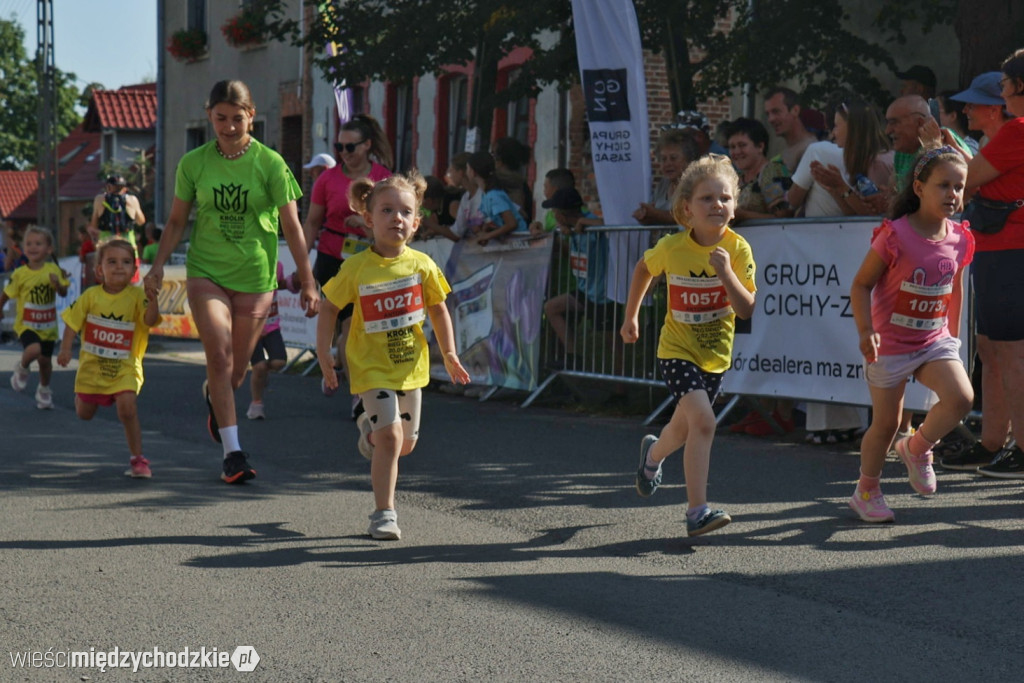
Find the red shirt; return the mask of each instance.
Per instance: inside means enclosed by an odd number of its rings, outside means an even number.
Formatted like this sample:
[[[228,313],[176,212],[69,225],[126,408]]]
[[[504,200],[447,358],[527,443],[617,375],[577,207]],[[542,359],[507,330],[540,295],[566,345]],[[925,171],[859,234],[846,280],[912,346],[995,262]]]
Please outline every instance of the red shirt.
[[[1011,202],[1024,199],[1024,117],[1019,117],[1005,123],[990,142],[979,152],[1001,175],[995,179],[979,187],[977,193],[986,198],[1006,202]],[[975,233],[977,251],[996,251],[1016,249],[1024,249],[1024,209],[1019,209],[1010,215],[1003,229],[994,235]]]
[[[364,230],[347,227],[344,221],[355,213],[350,207],[348,199],[348,191],[352,181],[342,170],[342,165],[338,164],[322,173],[317,179],[312,190],[311,203],[325,207],[324,224],[319,234],[318,251],[340,259],[345,234],[351,234],[365,238]],[[391,176],[391,172],[375,162],[371,162],[371,168],[367,177],[375,182]]]
[[[96,250],[95,244],[88,238],[84,238],[80,248],[79,254],[80,260],[83,264],[85,261],[85,257]]]

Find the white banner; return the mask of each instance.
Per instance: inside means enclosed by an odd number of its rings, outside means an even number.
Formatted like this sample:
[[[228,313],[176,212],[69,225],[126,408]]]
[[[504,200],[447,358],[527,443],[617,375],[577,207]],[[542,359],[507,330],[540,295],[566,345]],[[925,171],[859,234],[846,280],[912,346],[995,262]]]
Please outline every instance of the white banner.
[[[571,0],[581,78],[589,125],[591,150],[604,223],[608,225],[625,225],[633,223],[632,213],[649,198],[651,183],[647,99],[640,34],[632,0]],[[626,301],[631,273],[649,242],[648,230],[615,232],[609,235],[608,296],[619,303]]]
[[[285,289],[276,290],[282,335],[286,344],[308,348],[316,348],[316,336],[317,318],[307,318],[301,304],[301,298],[298,292],[294,294]],[[278,257],[286,277],[295,271],[295,262],[285,241],[280,241]],[[309,256],[311,264],[315,263],[317,251],[311,250]]]
[[[877,221],[816,223],[798,222],[737,229],[751,245],[757,267],[756,310],[748,324],[738,320],[732,366],[724,377],[723,392],[775,396],[825,402],[871,405],[870,397],[863,373],[863,358],[859,350],[859,337],[850,306],[849,293],[854,276],[866,256]],[[926,410],[933,402],[929,390],[912,380],[907,387],[905,403],[909,410]],[[961,324],[961,358],[966,361],[968,331],[966,293]]]

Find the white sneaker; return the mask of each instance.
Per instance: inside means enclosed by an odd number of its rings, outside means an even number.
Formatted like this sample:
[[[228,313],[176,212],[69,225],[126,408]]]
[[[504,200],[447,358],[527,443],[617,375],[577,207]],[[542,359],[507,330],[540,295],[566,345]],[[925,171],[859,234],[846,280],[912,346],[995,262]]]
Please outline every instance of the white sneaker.
[[[47,386],[39,385],[35,393],[35,399],[37,404],[37,408],[41,410],[49,410],[54,408],[52,390]]]
[[[18,392],[23,391],[27,386],[29,374],[29,370],[21,365],[20,361],[16,361],[10,380],[11,385],[14,390]]]
[[[264,404],[262,403],[251,402],[248,408],[246,415],[249,420],[266,419]]]
[[[376,511],[369,516],[370,524],[367,533],[376,540],[400,540],[401,536],[401,531],[397,524],[397,513],[391,509]]]
[[[357,442],[357,446],[360,453],[365,459],[372,461],[373,457],[374,447],[370,442],[368,437],[372,431],[372,423],[369,416],[365,412],[360,414],[357,420],[357,424],[360,434]]]

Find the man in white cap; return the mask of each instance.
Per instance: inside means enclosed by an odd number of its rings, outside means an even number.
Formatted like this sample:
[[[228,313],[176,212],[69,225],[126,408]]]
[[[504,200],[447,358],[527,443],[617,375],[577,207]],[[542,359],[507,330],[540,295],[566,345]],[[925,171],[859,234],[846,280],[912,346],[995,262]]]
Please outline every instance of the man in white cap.
[[[309,170],[312,181],[315,182],[319,175],[325,170],[334,167],[337,162],[331,155],[325,153],[321,153],[314,156],[308,163],[303,166],[304,169]]]

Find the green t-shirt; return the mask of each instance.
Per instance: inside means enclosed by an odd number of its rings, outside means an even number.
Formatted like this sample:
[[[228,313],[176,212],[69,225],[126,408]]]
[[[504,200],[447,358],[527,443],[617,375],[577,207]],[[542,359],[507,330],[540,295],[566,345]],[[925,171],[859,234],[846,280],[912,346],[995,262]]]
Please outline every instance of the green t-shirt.
[[[247,293],[273,291],[276,287],[276,270],[278,243],[278,208],[301,197],[301,189],[280,155],[254,139],[249,150],[240,159],[228,160],[220,156],[213,140],[182,156],[176,172],[175,197],[195,205],[196,217],[192,231],[186,260],[187,276],[207,278],[226,288]]]
[[[143,247],[141,259],[144,263],[152,263],[159,249],[159,241],[155,242],[152,242]]]

